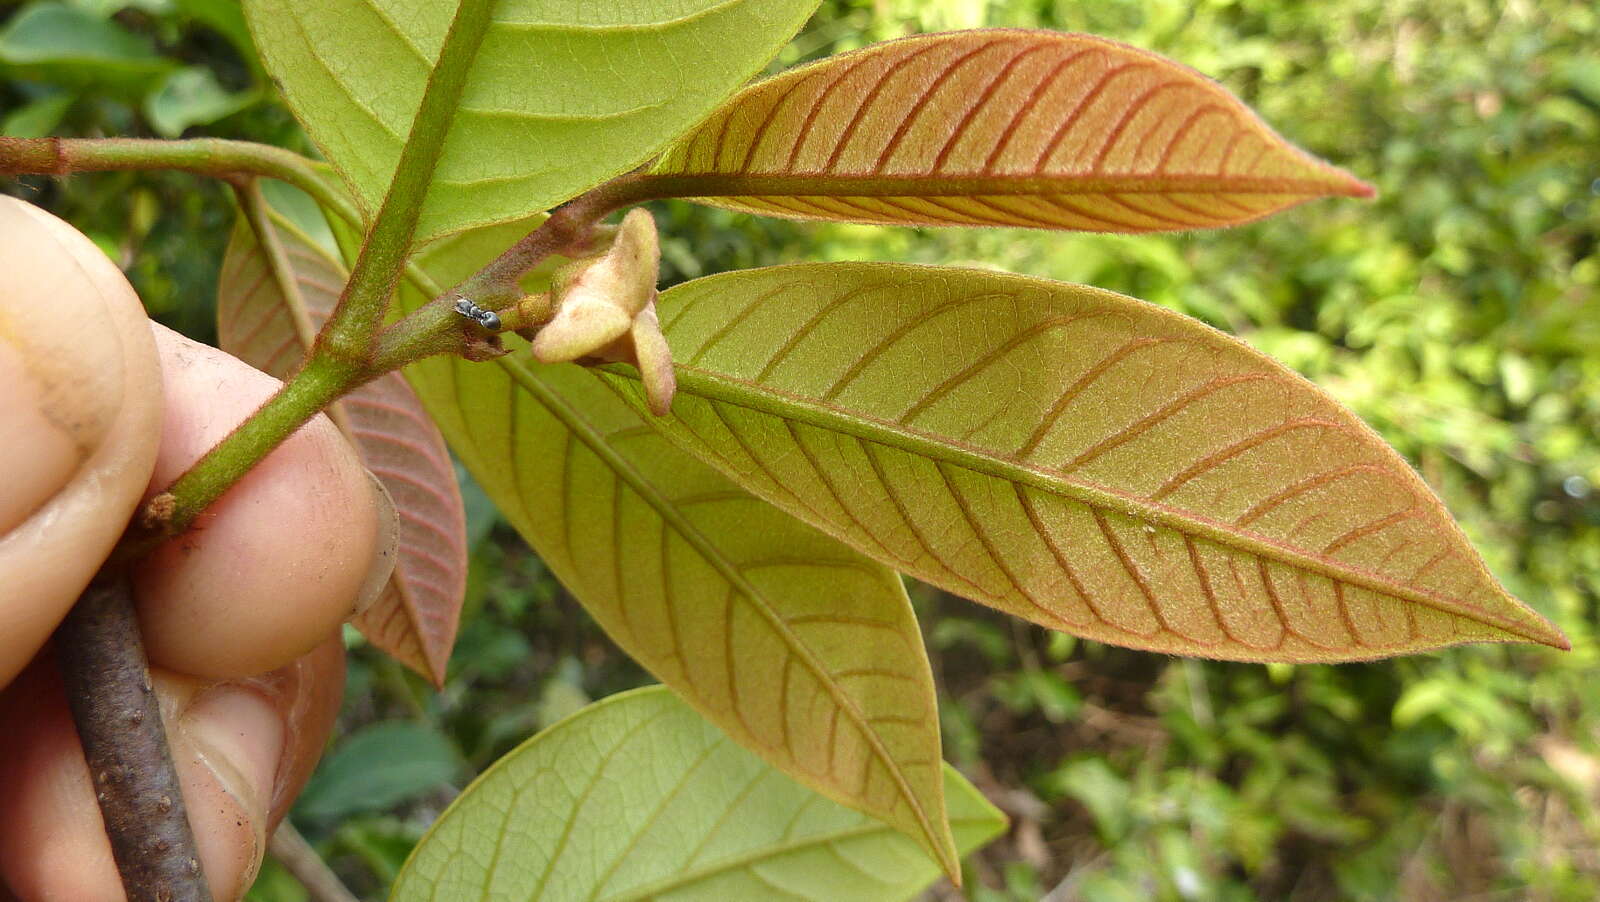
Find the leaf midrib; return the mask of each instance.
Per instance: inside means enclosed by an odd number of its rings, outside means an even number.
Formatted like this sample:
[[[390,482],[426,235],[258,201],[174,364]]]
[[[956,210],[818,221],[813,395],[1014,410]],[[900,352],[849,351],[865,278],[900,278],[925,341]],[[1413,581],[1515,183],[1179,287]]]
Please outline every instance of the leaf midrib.
[[[624,22],[590,25],[567,22],[531,22],[499,21],[494,23],[494,28],[512,31],[530,31],[591,34],[651,32],[668,30],[712,16],[727,9],[745,4],[749,0],[724,0],[684,15],[647,22]]]
[[[628,461],[620,456],[581,414],[539,381],[520,361],[505,356],[496,361],[522,390],[527,391],[634,490],[704,558],[747,599],[826,690],[835,703],[854,722],[869,747],[891,777],[930,844],[948,870],[957,866],[927,811],[871,725],[849,696],[841,690],[811,650],[762,599],[762,594],[707,540],[703,534]]]
[[[843,434],[935,461],[942,461],[985,475],[1028,486],[1100,509],[1109,510],[1212,541],[1217,544],[1456,616],[1466,610],[1485,623],[1521,637],[1539,641],[1524,625],[1466,602],[1450,602],[1426,590],[1399,584],[1378,574],[1296,549],[1265,537],[1227,528],[1225,524],[1124,493],[963,445],[951,439],[897,425],[852,410],[781,391],[762,384],[684,364],[676,365],[679,392]],[[610,364],[603,369],[611,375],[638,380],[633,368]]]
[[[1244,177],[1213,175],[1067,175],[1051,176],[1029,175],[844,175],[821,173],[788,175],[661,171],[642,178],[638,189],[652,197],[826,196],[894,196],[955,197],[991,195],[1212,194],[1253,195],[1311,195],[1344,194],[1358,196],[1359,191],[1334,179]]]
[[[744,868],[768,858],[774,858],[797,851],[879,833],[897,836],[897,831],[880,821],[776,845],[769,845],[742,855],[714,862],[700,868],[683,872],[631,890],[621,895],[603,897],[603,902],[638,902],[659,897],[664,892],[689,885],[717,874]],[[984,823],[985,819],[977,817],[949,818],[952,830],[958,826],[977,825]]]

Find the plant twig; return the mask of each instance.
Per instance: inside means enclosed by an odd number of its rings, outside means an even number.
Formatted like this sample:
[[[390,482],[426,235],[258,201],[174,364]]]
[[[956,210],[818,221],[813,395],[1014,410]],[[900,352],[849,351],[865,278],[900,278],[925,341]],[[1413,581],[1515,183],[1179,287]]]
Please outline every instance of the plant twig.
[[[489,263],[447,291],[441,291],[437,283],[412,261],[407,263],[403,277],[431,300],[381,332],[370,365],[376,372],[386,372],[431,355],[443,353],[463,353],[462,320],[453,307],[456,297],[466,297],[488,310],[502,311],[521,297],[520,279],[550,256],[576,256],[590,252],[606,234],[599,221],[618,209],[653,197],[645,188],[651,183],[634,172],[592,189],[556,210],[535,229]]]
[[[377,331],[406,264],[424,200],[473,59],[489,23],[493,4],[488,0],[463,0],[448,32],[390,186],[358,256],[337,306],[323,327],[302,369],[254,414],[197,461],[162,494],[159,508],[150,508],[117,546],[117,560],[144,555],[162,541],[185,530],[200,512],[307,420],[342,395],[384,372],[370,367]]]
[[[124,564],[142,557],[162,542],[187,530],[195,517],[308,420],[340,396],[378,375],[368,369],[325,358],[312,358],[298,374],[233,431],[212,448],[149,504],[125,533],[113,553],[111,561]]]
[[[381,336],[376,334],[403,271],[417,281],[422,272],[408,261],[423,202],[471,62],[490,16],[491,0],[464,0],[459,8],[388,192],[370,228],[340,301],[300,372],[233,432],[216,445],[142,511],[124,535],[102,572],[106,577],[87,590],[57,632],[60,661],[118,867],[131,902],[206,902],[210,899],[151,686],[126,571],[126,566],[189,527],[195,517],[304,423],[343,394],[385,371],[430,353],[461,349],[462,324],[446,310],[457,292],[443,293]],[[81,171],[170,168],[218,177],[238,187],[251,208],[255,177],[273,177],[300,188],[337,216],[358,226],[362,218],[352,203],[304,157],[266,145],[210,139],[170,142],[117,139],[92,140],[0,138],[0,174],[65,175]],[[516,301],[516,282],[550,254],[581,252],[589,246],[597,222],[614,209],[654,196],[638,176],[625,176],[577,198],[464,284],[506,303]]]
[[[540,227],[513,245],[479,271],[456,287],[455,291],[475,300],[492,302],[508,295],[514,300],[519,279],[551,254],[569,255],[587,249],[595,225],[609,214],[623,207],[657,197],[649,189],[651,180],[642,173],[633,172],[607,182],[581,195],[553,211]]]
[[[207,138],[180,140],[113,138],[93,139],[0,137],[0,174],[64,176],[79,172],[156,169],[171,169],[231,180],[250,175],[270,177],[293,185],[342,217],[359,224],[360,216],[349,199],[340,194],[307,157],[274,146],[245,141]]]
[[[286,818],[281,823],[270,839],[268,849],[271,855],[302,884],[313,902],[359,902],[356,896],[349,891],[322,858]]]
[[[283,297],[287,313],[296,337],[308,355],[314,345],[319,326],[311,316],[287,250],[279,233],[279,228],[294,228],[272,210],[262,191],[259,178],[249,177],[232,185],[241,218],[255,238],[257,248],[266,262],[271,278]],[[351,426],[342,407],[335,403],[324,408],[324,412],[334,421],[344,435],[352,435]]]
[[[488,29],[493,10],[493,0],[461,0],[428,81],[386,195],[356,259],[343,294],[319,336],[315,352],[365,361],[402,273],[445,142],[479,46]]]
[[[117,867],[130,902],[211,902],[174,764],[169,751],[138,628],[127,570],[119,568],[102,572],[65,618],[56,634],[57,653],[71,711],[76,724]]]
[[[57,632],[62,670],[119,872],[131,902],[211,902],[151,684],[125,566],[183,530],[246,472],[320,410],[376,374],[369,365],[376,332],[406,262],[423,201],[469,69],[490,18],[492,0],[462,0],[391,185],[366,238],[344,295],[300,373],[147,506],[122,538],[103,571],[107,576],[82,595]],[[0,172],[61,175],[85,169],[150,168],[154,159],[174,168],[216,175],[240,186],[259,174],[284,179],[347,217],[337,196],[305,159],[272,147],[231,142],[166,143],[23,141],[0,140]]]

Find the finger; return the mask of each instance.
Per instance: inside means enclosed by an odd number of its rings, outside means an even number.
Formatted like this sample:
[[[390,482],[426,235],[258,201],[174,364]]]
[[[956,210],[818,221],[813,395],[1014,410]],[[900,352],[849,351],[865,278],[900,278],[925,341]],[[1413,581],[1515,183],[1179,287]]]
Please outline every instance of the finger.
[[[122,531],[149,478],[155,457],[161,418],[160,380],[156,353],[143,308],[122,274],[87,238],[57,218],[16,199],[0,196],[0,432],[6,475],[0,482],[0,686],[4,686],[33,655],[86,585]]]
[[[166,543],[134,569],[134,585],[148,653],[153,663],[194,675],[221,679],[272,670],[305,653],[339,624],[376,597],[393,568],[398,529],[392,505],[330,420],[320,414],[265,458],[197,519],[192,530]],[[281,384],[224,353],[157,326],[167,404],[160,451],[151,482],[152,491],[164,487],[268,399]]]
[[[342,693],[344,655],[336,638],[286,668],[262,678],[212,685],[158,670],[155,683],[203,868],[216,900],[238,899],[253,881],[266,847],[266,839],[309,773],[332,728]],[[124,898],[87,769],[52,660],[46,654],[0,696],[0,730],[21,740],[0,759],[0,880],[23,899],[120,900]]]
[[[287,666],[265,674],[236,681],[236,685],[249,689],[272,701],[286,722],[283,753],[274,779],[265,832],[269,836],[286,815],[311,776],[327,744],[342,704],[345,674],[344,646],[337,634]]]

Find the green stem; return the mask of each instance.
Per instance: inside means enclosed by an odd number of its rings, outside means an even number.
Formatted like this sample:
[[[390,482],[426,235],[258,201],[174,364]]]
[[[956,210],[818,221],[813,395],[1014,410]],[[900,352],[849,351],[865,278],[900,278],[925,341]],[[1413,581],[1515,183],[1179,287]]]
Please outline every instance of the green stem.
[[[515,300],[518,281],[537,264],[552,254],[572,255],[587,249],[595,226],[601,219],[623,207],[662,196],[653,189],[655,180],[646,174],[635,172],[614,179],[576,198],[553,212],[540,227],[513,245],[454,290],[486,307],[500,306],[492,303],[507,296]]]
[[[282,148],[252,142],[209,138],[181,140],[110,138],[100,139],[75,139],[51,137],[27,139],[0,137],[0,174],[63,176],[78,172],[157,169],[173,169],[230,180],[253,175],[273,178],[295,186],[348,220],[359,223],[361,218],[353,203],[333,187],[311,160]]]
[[[119,560],[132,560],[142,557],[163,541],[184,531],[202,512],[256,464],[327,405],[372,377],[371,371],[326,357],[313,357],[299,373],[229,435],[214,446],[152,502],[141,522],[136,522],[119,543],[115,557]]]
[[[523,293],[519,283],[523,276],[552,255],[577,256],[591,251],[596,241],[604,237],[604,229],[597,227],[601,219],[620,208],[651,198],[649,179],[638,174],[629,174],[597,187],[554,211],[541,225],[474,274],[445,292],[413,263],[406,264],[405,276],[421,291],[434,299],[382,331],[370,365],[375,372],[387,372],[433,354],[462,352],[462,319],[452,310],[456,298],[464,297],[489,310],[501,310],[518,300]]]
[[[490,22],[494,0],[461,0],[428,83],[384,200],[358,256],[343,295],[320,336],[317,351],[352,360],[364,360],[369,353],[407,259],[423,205],[478,48]]]
[[[339,302],[301,371],[250,417],[174,481],[118,547],[119,558],[140,557],[162,541],[188,527],[197,515],[305,422],[347,392],[380,373],[368,365],[387,304],[404,268],[423,202],[478,46],[490,22],[493,0],[462,0],[440,53],[391,184]]]
[[[188,512],[198,513],[252,467],[274,447],[329,403],[363,380],[363,375],[331,359],[313,359],[297,376],[170,486],[168,491],[176,497],[175,517],[183,519]]]
[[[491,19],[493,0],[462,0],[429,81],[390,188],[367,236],[337,308],[322,331],[303,369],[257,412],[180,476],[123,539],[115,558],[130,561],[187,528],[200,512],[307,420],[348,391],[379,374],[432,353],[462,350],[463,325],[450,308],[457,294],[496,302],[501,307],[517,299],[517,280],[551,254],[580,252],[589,246],[597,221],[620,207],[656,196],[650,178],[637,174],[621,177],[577,198],[455,290],[443,294],[407,259],[427,192],[477,50]],[[167,168],[222,178],[249,192],[248,177],[267,176],[295,185],[348,223],[362,220],[351,200],[334,190],[309,159],[272,146],[217,139],[162,141],[134,139],[0,139],[0,173],[60,175],[84,171]],[[379,335],[378,330],[402,273],[433,289],[434,300]]]
[[[316,851],[293,826],[289,819],[284,819],[269,841],[269,851],[303,886],[312,902],[358,902],[357,897],[353,895]]]

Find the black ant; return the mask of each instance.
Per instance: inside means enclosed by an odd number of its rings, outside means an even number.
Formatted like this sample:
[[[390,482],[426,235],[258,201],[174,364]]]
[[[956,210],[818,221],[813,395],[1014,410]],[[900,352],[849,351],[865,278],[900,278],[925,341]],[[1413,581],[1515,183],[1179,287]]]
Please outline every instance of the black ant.
[[[483,309],[469,299],[462,297],[457,300],[454,306],[455,312],[478,323],[484,328],[490,331],[498,331],[501,326],[501,320],[495,312]]]

